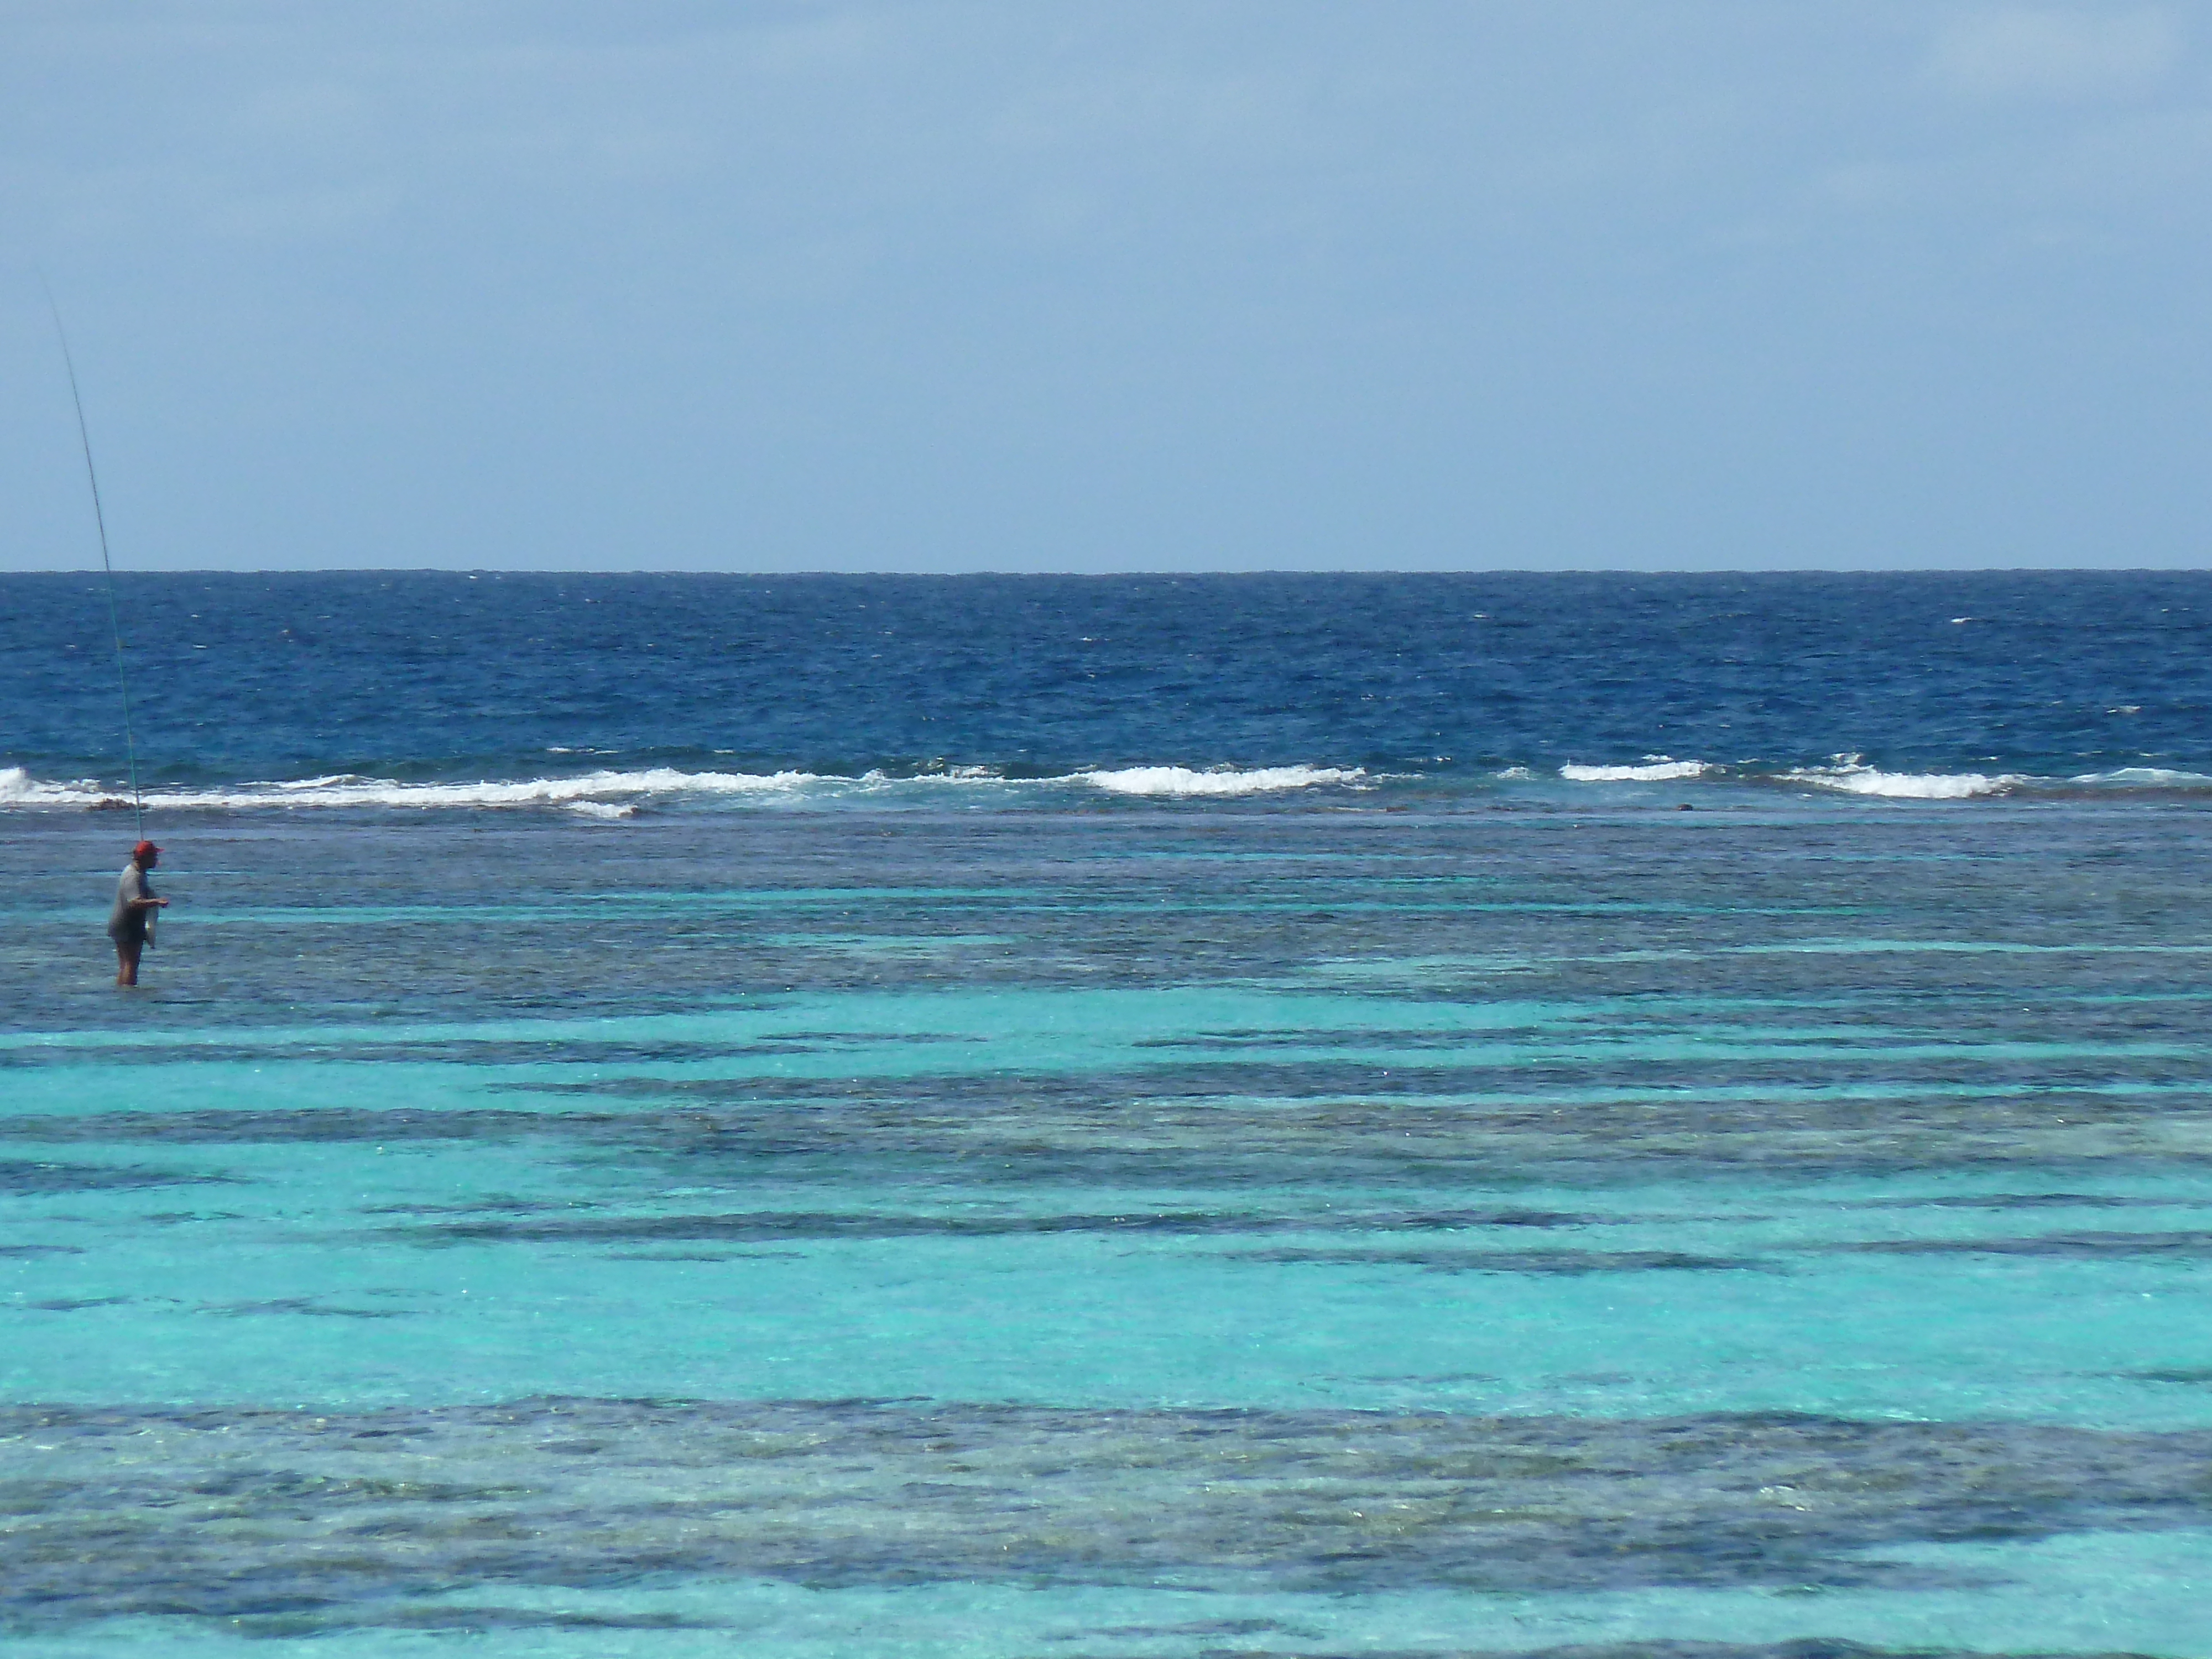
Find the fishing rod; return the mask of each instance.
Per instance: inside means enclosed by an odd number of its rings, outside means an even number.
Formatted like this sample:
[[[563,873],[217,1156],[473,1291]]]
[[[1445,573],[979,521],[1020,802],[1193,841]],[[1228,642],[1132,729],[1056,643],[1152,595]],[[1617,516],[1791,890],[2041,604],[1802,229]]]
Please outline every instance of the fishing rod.
[[[71,392],[98,530],[120,695],[129,775],[131,790],[136,841],[144,840],[143,799],[137,769],[129,693],[111,556],[86,418],[72,356],[57,302],[41,272],[40,277],[60,345]]]

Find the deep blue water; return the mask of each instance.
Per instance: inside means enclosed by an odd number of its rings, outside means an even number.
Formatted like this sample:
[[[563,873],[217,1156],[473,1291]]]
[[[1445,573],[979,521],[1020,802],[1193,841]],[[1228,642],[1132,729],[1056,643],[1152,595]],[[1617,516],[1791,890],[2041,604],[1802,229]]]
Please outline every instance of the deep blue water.
[[[129,578],[120,586],[166,916],[138,992],[115,989],[100,923],[131,831],[101,591],[80,576],[0,579],[0,1638],[24,1655],[1054,1656],[1534,1654],[1781,1659],[1838,1653],[2212,1656],[2212,880],[2202,576],[751,580],[349,575]]]
[[[412,781],[524,780],[592,768],[856,776],[976,766],[1021,779],[1146,766],[1347,769],[1475,786],[1510,768],[1632,764],[1658,753],[1761,775],[1826,767],[1851,754],[1878,772],[2075,777],[2141,768],[2212,773],[2212,575],[2020,573],[1961,575],[1519,575],[907,578],[386,574],[124,576],[118,587],[149,784],[190,787],[345,775]],[[96,576],[0,577],[0,763],[52,782],[125,773],[104,599]]]

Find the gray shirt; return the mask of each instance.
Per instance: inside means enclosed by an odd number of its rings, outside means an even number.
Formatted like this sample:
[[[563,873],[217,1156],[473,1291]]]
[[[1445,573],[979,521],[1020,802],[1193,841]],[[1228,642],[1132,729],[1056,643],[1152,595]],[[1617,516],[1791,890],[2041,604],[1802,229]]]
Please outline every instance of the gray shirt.
[[[155,897],[146,872],[134,860],[125,866],[118,880],[116,900],[106,930],[110,937],[122,937],[127,934],[142,935],[149,928],[151,910],[137,907],[132,901]]]

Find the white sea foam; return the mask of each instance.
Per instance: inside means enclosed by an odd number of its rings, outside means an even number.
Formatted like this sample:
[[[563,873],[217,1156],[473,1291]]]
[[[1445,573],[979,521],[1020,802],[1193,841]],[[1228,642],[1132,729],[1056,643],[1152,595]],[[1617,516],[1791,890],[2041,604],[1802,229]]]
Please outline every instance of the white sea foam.
[[[1234,796],[1297,789],[1321,785],[1355,783],[1367,776],[1363,769],[1295,765],[1245,769],[1196,770],[1177,766],[1158,766],[1086,771],[1074,775],[1098,787],[1116,793],[1156,797]]]
[[[948,766],[899,778],[877,769],[866,773],[859,781],[871,787],[885,786],[966,784],[987,783],[1001,785],[1009,781],[999,768],[981,765]],[[1042,781],[1067,781],[1065,778]]]
[[[1642,764],[1601,766],[1571,763],[1559,767],[1559,776],[1569,781],[1584,782],[1661,781],[1703,776],[1716,769],[1712,763],[1696,760],[1678,761],[1665,756],[1649,756]]]
[[[0,805],[53,805],[90,806],[117,794],[92,779],[66,782],[48,782],[32,778],[26,769],[20,767],[0,768]]]
[[[1095,770],[1020,783],[984,766],[963,766],[907,778],[873,769],[856,778],[789,770],[767,775],[651,769],[511,781],[410,782],[349,775],[333,775],[200,789],[158,789],[144,794],[146,809],[172,811],[319,808],[447,810],[558,807],[590,817],[629,817],[643,799],[792,800],[879,796],[951,788],[1093,787],[1120,794],[1160,797],[1228,797],[1357,782],[1366,775],[1360,769],[1291,766],[1237,770],[1160,766]],[[21,767],[0,768],[0,807],[93,807],[128,799],[122,789],[92,780],[52,783],[34,779]]]
[[[1093,769],[1048,778],[1009,779],[993,768],[963,765],[904,777],[874,769],[859,776],[787,770],[768,775],[654,768],[514,781],[417,782],[339,774],[193,789],[156,788],[143,796],[149,811],[563,809],[581,817],[611,820],[633,817],[642,804],[805,805],[942,799],[945,791],[1018,800],[1078,790],[1163,799],[1249,797],[1328,787],[1371,788],[1386,783],[1362,769],[1299,765],[1239,769],[1161,765]],[[1730,775],[1863,797],[1954,801],[2039,789],[2212,790],[2212,774],[2158,767],[2131,767],[2063,778],[1972,772],[1891,772],[1867,765],[1856,756],[1837,756],[1829,764],[1757,775],[1715,763],[1655,756],[1636,765],[1559,767],[1557,775],[1573,782],[1659,782]],[[0,767],[0,810],[113,808],[130,805],[125,786],[94,779],[46,781],[20,766]],[[1506,782],[1532,779],[1528,769],[1515,766],[1490,775]]]
[[[1784,780],[1855,794],[1898,799],[1961,799],[2007,793],[2036,781],[2017,774],[1987,775],[1978,773],[1888,773],[1851,761],[1826,768],[1796,769],[1781,775]]]
[[[812,774],[787,771],[769,775],[681,772],[668,768],[626,772],[605,770],[569,777],[513,781],[419,783],[340,775],[204,789],[156,789],[143,797],[148,810],[186,811],[317,807],[447,809],[452,808],[597,805],[616,807],[644,797],[687,795],[743,797],[785,795],[822,781]],[[51,784],[34,780],[21,768],[0,769],[0,805],[89,807],[123,797],[123,791],[91,781]]]
[[[2202,788],[2212,786],[2212,775],[2185,770],[2152,767],[2132,767],[2075,776],[2069,781],[2078,785],[2147,788]]]

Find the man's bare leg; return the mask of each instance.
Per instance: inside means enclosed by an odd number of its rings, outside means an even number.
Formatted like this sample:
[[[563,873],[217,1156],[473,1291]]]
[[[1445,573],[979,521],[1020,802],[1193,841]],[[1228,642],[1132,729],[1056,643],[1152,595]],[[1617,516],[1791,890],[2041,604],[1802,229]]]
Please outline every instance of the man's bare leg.
[[[115,983],[119,987],[135,987],[137,983],[137,975],[143,948],[143,944],[118,940],[118,969]]]

